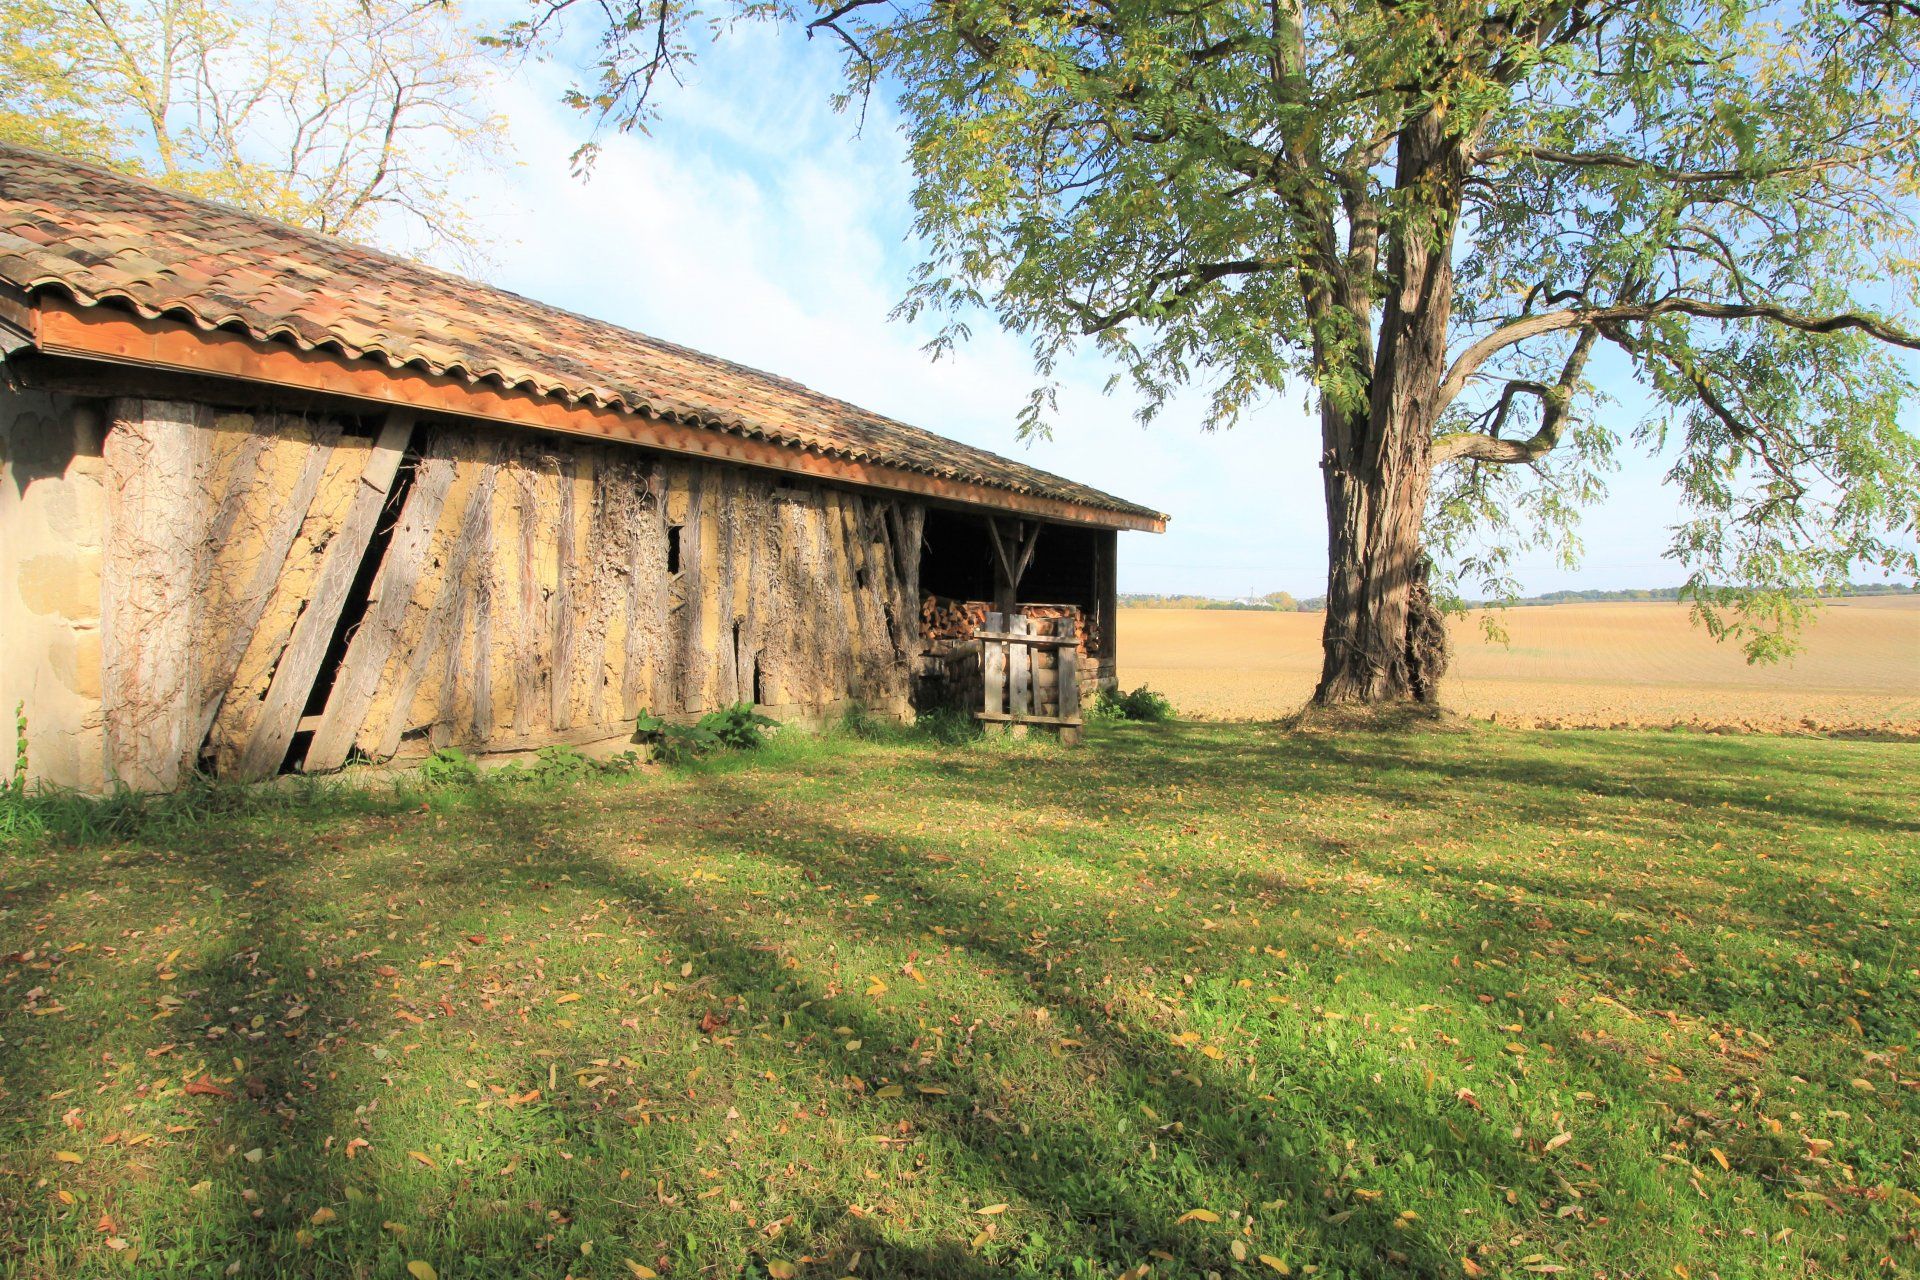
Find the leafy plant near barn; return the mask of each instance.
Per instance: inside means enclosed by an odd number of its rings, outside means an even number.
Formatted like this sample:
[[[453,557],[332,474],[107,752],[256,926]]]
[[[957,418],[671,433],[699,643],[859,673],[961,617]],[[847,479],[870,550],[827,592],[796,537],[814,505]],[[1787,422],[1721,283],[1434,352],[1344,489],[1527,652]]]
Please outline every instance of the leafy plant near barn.
[[[1144,684],[1124,693],[1114,686],[1101,689],[1094,706],[1095,719],[1160,723],[1174,719],[1174,707],[1169,699]]]
[[[1446,656],[1429,583],[1431,555],[1498,595],[1515,556],[1541,544],[1575,555],[1574,513],[1603,492],[1603,472],[1628,443],[1675,458],[1669,477],[1687,511],[1671,542],[1700,620],[1762,659],[1784,653],[1808,595],[1862,565],[1913,573],[1920,448],[1898,419],[1912,386],[1896,350],[1920,348],[1907,314],[1920,279],[1914,213],[1920,152],[1920,13],[1903,0],[1624,0],[1321,4],[1304,0],[1062,5],[1046,0],[726,4],[655,0],[613,6],[593,77],[572,100],[605,122],[644,124],[657,77],[677,71],[701,22],[747,12],[795,22],[845,49],[849,98],[890,95],[909,139],[925,265],[902,310],[948,315],[943,343],[961,337],[979,308],[1030,339],[1040,380],[1025,426],[1042,431],[1060,362],[1088,342],[1130,377],[1150,417],[1190,380],[1208,385],[1213,424],[1229,425],[1288,384],[1309,386],[1318,402],[1330,561],[1320,703],[1431,700]],[[1653,406],[1638,426],[1613,421],[1596,383],[1637,379]],[[541,0],[506,39],[536,45],[574,0]]]
[[[708,713],[692,723],[670,721],[643,709],[637,720],[635,741],[652,749],[655,757],[665,763],[685,763],[715,751],[728,750],[756,750],[764,744],[768,731],[778,727],[778,722],[755,711],[751,703],[742,702]]]

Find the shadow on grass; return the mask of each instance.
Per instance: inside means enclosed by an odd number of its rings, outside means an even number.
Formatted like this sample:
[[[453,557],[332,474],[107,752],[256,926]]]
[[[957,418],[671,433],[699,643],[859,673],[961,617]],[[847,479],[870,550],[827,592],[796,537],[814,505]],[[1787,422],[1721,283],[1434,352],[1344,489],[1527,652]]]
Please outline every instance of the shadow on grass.
[[[1194,895],[1258,894],[1332,941],[1355,891],[1342,877],[1402,877],[1423,863],[1421,943],[1520,958],[1542,945],[1516,889],[1563,912],[1712,915],[1731,899],[1713,885],[1613,884],[1602,904],[1588,882],[1525,865],[1502,866],[1500,894],[1488,894],[1484,866],[1428,847],[1468,810],[1551,832],[1602,818],[1670,831],[1674,814],[1734,804],[1760,825],[1855,823],[1896,835],[1920,826],[1889,809],[1865,815],[1808,795],[1767,810],[1748,744],[1702,739],[1575,740],[1536,761],[1435,756],[1419,742],[1343,743],[1187,727],[1111,737],[1084,754],[905,751],[885,780],[987,823],[1025,824],[1039,905],[940,870],[952,838],[872,828],[862,821],[860,761],[824,759],[814,777],[725,767],[617,798],[617,820],[654,860],[654,870],[590,830],[589,795],[484,788],[444,814],[364,816],[305,832],[222,821],[166,849],[109,849],[112,892],[148,895],[141,916],[200,948],[135,1011],[74,1001],[101,1029],[95,1045],[9,1001],[0,1011],[0,1108],[10,1153],[52,1130],[67,1099],[110,1084],[114,1097],[150,1098],[191,1136],[157,1149],[151,1175],[89,1185],[73,1207],[0,1179],[0,1209],[17,1241],[59,1236],[59,1215],[108,1215],[139,1233],[156,1271],[241,1265],[241,1274],[396,1274],[406,1257],[430,1253],[490,1274],[564,1273],[565,1221],[637,1191],[565,1148],[607,1149],[642,1166],[670,1145],[594,1089],[557,1076],[554,1063],[615,1054],[628,1039],[617,1026],[555,1027],[396,995],[377,958],[412,946],[438,953],[491,904],[537,904],[557,883],[644,920],[664,950],[699,957],[702,983],[661,997],[686,1034],[716,1004],[751,1010],[772,1037],[708,1041],[731,1070],[697,1095],[665,1064],[647,1067],[652,1108],[707,1117],[736,1102],[769,1129],[785,1096],[756,1105],[745,1094],[759,1071],[815,1078],[855,1141],[877,1143],[878,1200],[912,1196],[917,1179],[1000,1190],[1016,1208],[988,1219],[967,1206],[926,1206],[919,1226],[846,1206],[844,1185],[770,1192],[768,1212],[792,1215],[781,1245],[841,1261],[863,1251],[881,1276],[1098,1275],[1160,1255],[1199,1271],[1224,1270],[1235,1223],[1176,1222],[1180,1208],[1254,1211],[1266,1250],[1363,1275],[1455,1276],[1466,1241],[1550,1234],[1564,1175],[1451,1096],[1380,1079],[1303,1040],[1297,1016],[1257,1023],[1258,1048],[1215,1064],[1170,1038],[1179,1016],[1083,971],[1119,958],[1208,982],[1228,972],[1227,958],[1143,915],[1118,944],[1097,910],[1073,899],[1074,874],[1147,892],[1176,867]],[[925,1012],[864,999],[832,972],[801,971],[771,922],[734,919],[721,896],[659,870],[718,856],[748,861],[817,897],[784,903],[795,924],[859,946],[962,948],[980,961],[974,1010],[949,1002],[934,1054]],[[443,1094],[421,1093],[401,1121],[441,1166],[430,1172],[392,1140],[348,1163],[341,1144],[377,1127],[387,1078],[409,1074],[409,1041],[465,1031],[505,1074],[549,1082],[546,1097],[463,1132],[433,1113]],[[1501,972],[1468,970],[1456,994],[1523,1012],[1542,1040],[1622,1093],[1653,1091],[1644,1061],[1554,1026],[1552,998]],[[1581,978],[1610,993],[1647,992],[1709,1012],[1753,997],[1662,972],[1658,941],[1598,955]],[[1355,1194],[1386,1167],[1439,1170],[1486,1214],[1472,1230]],[[1208,811],[1249,791],[1303,807],[1394,808],[1391,830],[1348,837],[1288,827],[1289,813],[1219,818]],[[9,867],[6,920],[37,921],[87,887],[64,878],[77,853]],[[343,919],[330,899],[321,845],[350,848],[390,879],[385,913]],[[372,1221],[407,1210],[419,1234],[352,1257],[312,1216],[321,1207]],[[1289,840],[1327,868],[1321,883],[1271,873],[1207,838]],[[678,1274],[775,1252],[763,1228],[739,1228],[725,1258],[699,1256],[697,1241],[661,1241]],[[49,963],[50,986],[84,989],[99,948]],[[995,1053],[1056,1053],[1052,1079],[1009,1077]],[[539,1175],[540,1197],[508,1194],[497,1170],[518,1162]],[[1124,807],[1143,847],[1136,860],[1102,834]],[[1776,897],[1806,892],[1806,880],[1783,867],[1757,882]],[[104,1265],[100,1242],[37,1269]],[[796,788],[844,803],[831,820],[791,799]],[[713,1156],[670,1147],[687,1184]],[[1305,1137],[1288,1117],[1305,1106],[1333,1139]],[[1843,919],[1845,904],[1808,900],[1809,920]],[[192,881],[188,915],[157,886]],[[1807,1008],[1837,1025],[1843,1010],[1810,994]],[[179,1092],[203,1072],[222,1094]],[[1693,1099],[1675,1089],[1665,1107],[1683,1117]],[[1714,762],[1706,781],[1672,765]],[[404,934],[418,916],[440,937]],[[204,1202],[177,1193],[210,1180]],[[12,1264],[36,1270],[23,1243]]]

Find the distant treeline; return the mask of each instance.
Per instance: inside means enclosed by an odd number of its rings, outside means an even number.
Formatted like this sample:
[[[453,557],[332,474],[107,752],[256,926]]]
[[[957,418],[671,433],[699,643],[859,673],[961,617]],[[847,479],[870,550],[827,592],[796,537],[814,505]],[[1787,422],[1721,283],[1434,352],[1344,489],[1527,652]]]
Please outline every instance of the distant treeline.
[[[1286,592],[1274,592],[1263,596],[1234,599],[1221,599],[1203,596],[1126,593],[1118,597],[1123,607],[1150,609],[1196,609],[1242,611],[1319,612],[1325,610],[1325,596],[1298,598]],[[1563,590],[1504,601],[1467,601],[1469,607],[1514,606],[1541,606],[1570,603],[1640,601],[1678,601],[1681,589],[1673,587],[1648,589],[1588,590]],[[1854,583],[1838,594],[1848,596],[1911,595],[1918,589],[1913,583]]]
[[[1247,611],[1323,611],[1324,597],[1315,597],[1303,602],[1285,592],[1275,592],[1264,596],[1238,599],[1223,599],[1192,595],[1165,595],[1134,593],[1121,593],[1117,599],[1123,607],[1155,609],[1189,609]]]

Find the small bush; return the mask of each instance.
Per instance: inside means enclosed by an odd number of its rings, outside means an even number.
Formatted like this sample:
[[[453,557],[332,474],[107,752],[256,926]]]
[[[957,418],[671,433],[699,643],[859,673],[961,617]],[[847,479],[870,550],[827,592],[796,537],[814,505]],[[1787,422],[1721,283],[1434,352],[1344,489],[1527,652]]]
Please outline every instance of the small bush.
[[[754,711],[751,703],[742,702],[707,714],[691,725],[668,721],[644,709],[636,721],[635,742],[651,747],[655,758],[666,764],[681,764],[720,750],[754,751],[764,745],[768,730],[778,728],[778,722]]]
[[[1174,719],[1174,709],[1169,699],[1144,684],[1132,690],[1124,693],[1115,688],[1103,688],[1095,702],[1093,718],[1097,720],[1163,723]]]
[[[467,753],[456,747],[444,747],[438,749],[419,766],[418,777],[421,783],[434,787],[469,784],[479,777],[479,766]]]
[[[701,717],[696,726],[711,732],[723,748],[731,750],[756,750],[764,745],[768,730],[777,730],[779,722],[755,711],[751,702],[741,702]]]
[[[538,750],[528,770],[529,779],[542,784],[562,784],[575,782],[607,772],[602,765],[570,745],[552,745]]]

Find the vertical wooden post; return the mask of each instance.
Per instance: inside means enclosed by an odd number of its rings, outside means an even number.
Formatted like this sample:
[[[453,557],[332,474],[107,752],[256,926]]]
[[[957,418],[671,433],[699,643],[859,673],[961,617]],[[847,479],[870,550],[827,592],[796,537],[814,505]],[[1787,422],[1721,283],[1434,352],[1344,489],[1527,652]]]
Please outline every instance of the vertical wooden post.
[[[1009,712],[1015,719],[1012,730],[1014,737],[1027,737],[1028,727],[1018,719],[1032,714],[1032,648],[1016,639],[1004,642],[1008,662]],[[1008,619],[1007,631],[1016,637],[1028,634],[1029,622],[1024,614],[1017,614]]]
[[[1005,711],[1006,674],[1009,645],[1005,640],[984,640],[982,644],[982,655],[984,702],[983,711],[990,717],[1002,715]],[[984,629],[990,633],[1002,632],[1005,622],[1005,615],[997,611],[987,613]],[[1006,727],[1002,720],[988,719],[983,722],[985,732],[989,734],[1002,734]]]
[[[1080,719],[1080,694],[1078,682],[1077,644],[1068,644],[1058,648],[1058,714],[1063,721],[1074,721]],[[1062,723],[1059,738],[1064,745],[1077,745],[1081,740],[1081,728],[1078,724]],[[1077,619],[1070,617],[1062,620],[1056,628],[1057,633],[1068,639],[1077,639]]]
[[[1015,522],[1004,532],[998,519],[988,517],[987,526],[992,552],[992,568],[994,580],[994,607],[1010,618],[1017,609],[1018,588],[1034,556],[1041,527],[1040,523]]]
[[[172,791],[193,768],[200,743],[200,692],[193,677],[205,656],[197,651],[199,598],[195,585],[205,577],[205,505],[210,434],[201,424],[202,411],[188,404],[124,399],[114,403],[112,427],[104,443],[107,500],[103,587],[98,587],[101,624],[104,737],[108,778],[138,790]],[[26,662],[28,655],[15,652],[6,662]]]
[[[1096,610],[1091,633],[1094,643],[1089,645],[1088,656],[1094,663],[1096,677],[1103,669],[1117,674],[1117,531],[1096,532],[1097,557],[1095,589]]]

